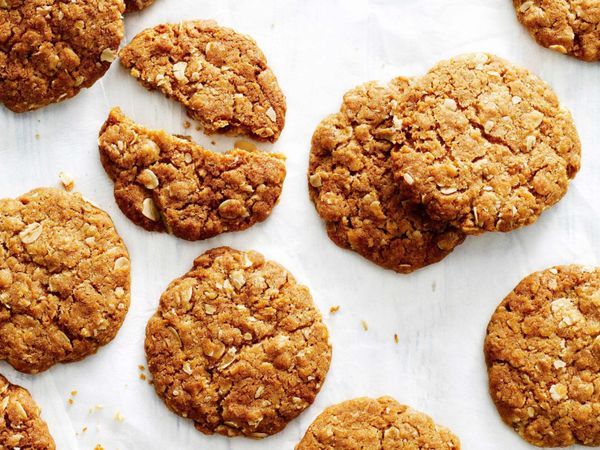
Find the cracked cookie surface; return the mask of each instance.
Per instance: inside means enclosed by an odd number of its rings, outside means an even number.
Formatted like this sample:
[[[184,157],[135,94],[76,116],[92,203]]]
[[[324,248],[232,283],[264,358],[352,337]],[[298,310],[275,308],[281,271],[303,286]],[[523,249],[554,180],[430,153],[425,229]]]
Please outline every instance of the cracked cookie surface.
[[[243,252],[222,246],[209,251],[197,258],[191,271],[171,283],[161,298],[159,308],[147,325],[145,346],[148,364],[157,393],[176,414],[193,420],[198,431],[209,434],[216,432],[228,436],[242,435],[259,438],[277,433],[311,404],[321,387],[329,368],[331,353],[327,330],[307,288],[298,284],[288,271],[254,251]]]
[[[571,265],[556,267],[529,275],[501,302],[489,322],[485,344],[485,355],[488,368],[490,393],[503,420],[531,444],[544,447],[561,447],[577,444],[600,446],[600,313],[600,269]]]
[[[116,108],[111,111],[100,133],[99,146],[102,164],[115,184],[114,189],[115,198],[121,210],[130,220],[150,231],[167,231],[183,239],[194,240],[206,239],[224,232],[244,230],[258,222],[262,222],[270,215],[280,196],[286,173],[283,155],[237,149],[224,153],[211,152],[186,139],[174,136],[162,131],[152,131],[136,124]]]
[[[40,409],[27,390],[19,386],[11,384],[4,376],[0,375],[0,448],[7,449],[38,450],[55,450],[55,443],[49,432],[47,424],[41,417]]]
[[[450,222],[468,234],[478,234],[485,231],[509,231],[535,222],[541,213],[561,199],[580,166],[580,142],[570,113],[560,105],[554,93],[546,83],[528,71],[492,55],[482,54],[468,54],[440,63],[407,89],[396,114],[402,122],[402,146],[393,154],[396,176],[403,191],[415,201],[423,203],[431,219]]]
[[[181,103],[192,118],[199,121],[207,134],[219,132],[236,135],[243,134],[259,140],[274,142],[279,136],[285,124],[286,101],[275,76],[267,64],[267,60],[253,39],[228,28],[220,27],[213,21],[190,21],[177,24],[163,24],[144,30],[120,51],[121,64],[148,89],[157,90]]]
[[[513,0],[519,21],[524,25],[535,40],[541,45],[564,54],[569,54],[586,61],[595,61],[600,60],[600,0]]]
[[[460,440],[446,428],[438,425],[428,416],[399,403],[391,397],[381,397],[377,399],[360,398],[349,400],[325,409],[310,426],[302,440],[296,445],[295,450],[394,450],[398,449],[423,450],[429,449],[444,450],[460,450]]]
[[[129,306],[130,278],[130,262],[127,250],[108,215],[78,195],[51,188],[38,188],[16,199],[0,199],[0,360],[5,360],[17,370],[27,373],[42,372],[57,363],[77,361],[95,352],[114,338],[124,319]]]
[[[121,0],[0,0],[0,101],[13,111],[22,113],[73,97],[83,88],[91,87],[108,69],[115,58],[124,32],[122,16],[125,7]]]
[[[409,79],[397,78],[386,87],[373,82],[357,87],[345,94],[343,103],[339,112],[328,117],[321,122],[313,135],[308,174],[309,193],[318,213],[326,223],[328,235],[339,246],[353,250],[379,265],[403,273],[408,273],[442,259],[464,240],[464,234],[455,228],[429,219],[422,206],[410,201],[401,195],[392,170],[391,154],[396,145],[394,138],[397,124],[392,113],[392,105],[397,103],[409,83]]]
[[[151,5],[156,0],[125,0],[126,10],[127,13],[132,12],[139,11]]]

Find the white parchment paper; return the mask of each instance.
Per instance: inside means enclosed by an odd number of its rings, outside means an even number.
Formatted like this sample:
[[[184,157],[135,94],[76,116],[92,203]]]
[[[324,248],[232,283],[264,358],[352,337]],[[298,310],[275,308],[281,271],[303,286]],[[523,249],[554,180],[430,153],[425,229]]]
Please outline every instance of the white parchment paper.
[[[482,344],[488,319],[500,300],[528,273],[555,264],[576,262],[597,264],[600,254],[600,210],[598,181],[600,166],[600,63],[584,63],[538,47],[517,22],[511,0],[158,0],[149,10],[126,17],[126,42],[144,28],[163,22],[207,17],[254,37],[265,52],[288,100],[287,126],[277,144],[261,147],[286,153],[288,174],[280,203],[267,221],[246,231],[191,244],[167,235],[145,232],[128,221],[114,203],[112,185],[99,163],[96,136],[111,107],[118,105],[138,123],[181,134],[186,117],[179,105],[143,88],[116,63],[102,80],[70,101],[20,116],[0,107],[0,195],[16,196],[40,185],[57,186],[60,170],[74,175],[77,189],[111,214],[132,256],[132,304],[124,325],[113,342],[83,362],[58,366],[37,376],[22,375],[0,362],[0,372],[29,389],[41,406],[60,450],[92,449],[98,443],[108,450],[123,449],[291,450],[314,418],[328,405],[354,397],[388,395],[426,412],[460,436],[464,449],[499,450],[532,448],[501,422],[488,394]],[[492,52],[526,66],[552,84],[562,102],[572,110],[583,142],[583,167],[565,198],[532,226],[507,234],[489,234],[468,240],[443,262],[406,276],[381,269],[352,252],[339,249],[327,238],[324,227],[308,198],[305,175],[312,131],[324,116],[338,110],[344,91],[368,80],[421,75],[438,60],[469,51]],[[143,351],[144,327],[167,283],[189,270],[193,259],[205,250],[220,245],[257,250],[287,267],[300,281],[308,285],[329,326],[334,352],[331,370],[316,403],[278,435],[261,441],[201,435],[190,423],[169,412],[148,383],[140,380],[138,365],[146,364]],[[222,151],[231,148],[232,138],[208,137],[194,131],[193,138],[208,148]],[[331,305],[341,305],[341,310],[331,317],[328,312]],[[67,403],[72,390],[78,391],[72,406]],[[361,320],[368,322],[368,332],[361,327]],[[113,420],[118,411],[125,420]],[[98,404],[104,408],[89,413]]]

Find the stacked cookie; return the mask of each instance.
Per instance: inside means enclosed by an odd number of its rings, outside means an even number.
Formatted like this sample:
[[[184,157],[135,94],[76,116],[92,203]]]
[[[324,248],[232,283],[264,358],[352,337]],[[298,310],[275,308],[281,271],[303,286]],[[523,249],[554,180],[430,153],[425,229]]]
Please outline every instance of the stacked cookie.
[[[308,179],[310,194],[320,216],[326,221],[328,234],[340,246],[352,249],[382,266],[405,274],[439,260],[470,235],[477,235],[487,231],[510,231],[535,222],[542,212],[562,198],[580,166],[580,142],[570,113],[562,106],[549,86],[528,71],[492,55],[470,54],[439,63],[420,79],[395,81],[385,88],[371,83],[347,93],[340,113],[324,119],[313,135]]]

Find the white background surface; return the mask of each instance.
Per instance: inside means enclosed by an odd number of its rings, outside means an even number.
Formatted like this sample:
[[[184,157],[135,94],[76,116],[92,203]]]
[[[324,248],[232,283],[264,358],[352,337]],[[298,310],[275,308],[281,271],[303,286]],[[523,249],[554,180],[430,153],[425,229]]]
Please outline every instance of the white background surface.
[[[93,449],[99,442],[106,450],[124,449],[291,450],[314,418],[330,404],[358,396],[391,395],[449,426],[461,439],[465,449],[499,450],[532,448],[501,422],[488,394],[482,344],[488,319],[500,300],[528,273],[559,263],[598,263],[600,238],[598,177],[600,172],[600,64],[583,63],[538,47],[517,22],[510,0],[158,0],[149,10],[126,17],[126,43],[143,28],[164,22],[207,17],[254,37],[263,49],[288,99],[287,125],[279,141],[271,149],[286,153],[288,174],[281,201],[267,221],[243,232],[192,243],[166,235],[145,232],[128,221],[115,205],[111,183],[99,163],[96,135],[110,108],[118,105],[139,124],[185,134],[182,107],[156,93],[148,93],[115,62],[104,78],[72,100],[21,116],[0,107],[0,195],[13,197],[40,185],[58,186],[58,173],[63,170],[74,176],[77,190],[109,211],[132,256],[132,305],[117,339],[81,363],[58,366],[36,377],[19,374],[1,362],[0,372],[29,389],[40,404],[59,449]],[[308,197],[305,177],[311,133],[323,116],[337,111],[344,91],[371,79],[386,81],[397,75],[418,76],[439,60],[469,51],[490,51],[529,68],[552,84],[563,103],[573,111],[583,145],[582,169],[564,199],[530,227],[507,234],[496,233],[469,239],[443,262],[406,276],[379,268],[354,253],[340,249],[330,241]],[[138,364],[146,364],[143,349],[144,327],[167,283],[189,270],[193,259],[205,250],[220,245],[257,250],[287,267],[301,282],[308,285],[330,328],[334,359],[326,382],[314,405],[277,435],[262,441],[205,436],[166,409],[149,384],[140,380]],[[194,131],[194,138],[208,148],[228,150],[233,139],[204,136]],[[79,391],[72,406],[66,404],[72,390]],[[340,312],[330,317],[329,306],[340,304]],[[112,419],[117,410],[126,418],[122,423]],[[103,410],[90,414],[88,410],[100,403]],[[360,320],[369,322],[368,333],[362,329]]]

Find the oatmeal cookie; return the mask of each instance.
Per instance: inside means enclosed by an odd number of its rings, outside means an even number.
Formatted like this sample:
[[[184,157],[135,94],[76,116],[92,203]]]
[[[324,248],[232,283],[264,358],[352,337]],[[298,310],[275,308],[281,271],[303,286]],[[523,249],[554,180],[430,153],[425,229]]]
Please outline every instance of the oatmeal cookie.
[[[600,322],[600,269],[571,265],[556,267],[529,275],[503,300],[494,313],[488,326],[485,342],[485,355],[488,368],[490,393],[503,420],[531,444],[544,447],[561,447],[577,444],[600,446]]]
[[[83,88],[91,87],[108,69],[116,56],[119,45],[124,33],[122,14],[125,8],[122,0],[0,0],[0,101],[14,112],[25,112],[73,97]]]
[[[382,397],[377,399],[361,398],[346,401],[325,409],[310,426],[302,440],[296,445],[295,450],[377,450],[406,449],[423,450],[427,449],[446,450],[460,450],[460,440],[444,427],[438,425],[428,416],[399,403],[391,397]]]
[[[154,0],[125,0],[126,10],[127,13],[132,12],[139,11],[149,6],[153,3],[154,3]]]
[[[57,363],[77,361],[95,352],[114,338],[124,319],[129,305],[130,277],[130,263],[127,250],[108,215],[78,195],[51,188],[38,188],[16,199],[0,199],[0,360],[5,360],[18,370],[27,373],[42,372]]]
[[[199,121],[208,135],[214,133],[243,134],[256,139],[273,142],[277,140],[284,126],[286,107],[285,98],[272,71],[268,68],[266,58],[253,40],[230,29],[218,26],[215,21],[190,21],[177,24],[164,24],[142,31],[120,52],[121,64],[148,89],[157,89],[181,103],[192,118]]]
[[[244,252],[222,247],[208,251],[196,259],[193,267],[187,274],[171,283],[161,297],[159,308],[147,325],[145,346],[149,369],[153,376],[156,392],[176,414],[193,420],[197,429],[206,434],[218,433],[228,436],[243,435],[259,439],[278,432],[310,405],[321,388],[330,364],[331,352],[327,330],[307,288],[298,284],[288,271],[254,251]]]
[[[392,171],[391,154],[396,145],[394,139],[397,122],[391,112],[393,104],[397,104],[401,95],[410,82],[407,78],[397,78],[388,86],[383,86],[373,81],[347,92],[339,113],[329,116],[319,124],[313,136],[308,175],[309,192],[319,214],[326,223],[328,235],[340,247],[351,249],[379,265],[404,274],[440,260],[465,240],[464,234],[455,228],[428,218],[422,206],[407,199],[400,193]]]
[[[523,24],[539,44],[564,54],[569,54],[586,61],[600,61],[600,0],[513,0],[519,21]]]
[[[485,231],[509,231],[535,222],[541,213],[561,199],[580,166],[580,142],[570,113],[560,105],[554,93],[547,84],[526,70],[492,55],[482,54],[469,54],[440,63],[407,89],[396,114],[402,122],[403,145],[393,154],[396,176],[404,192],[415,201],[423,203],[431,219],[451,222],[468,234],[478,234]]]
[[[102,164],[114,183],[115,198],[122,212],[135,223],[150,231],[167,231],[186,240],[207,239],[223,232],[243,230],[267,218],[279,199],[286,173],[283,155],[235,149],[224,154],[208,151],[184,138],[171,135],[163,131],[152,131],[137,125],[116,108],[111,111],[100,133],[99,146]]]
[[[41,411],[27,390],[19,386],[11,384],[4,376],[0,375],[0,449],[46,450],[55,450],[55,443],[49,432],[47,424],[41,417]]]

